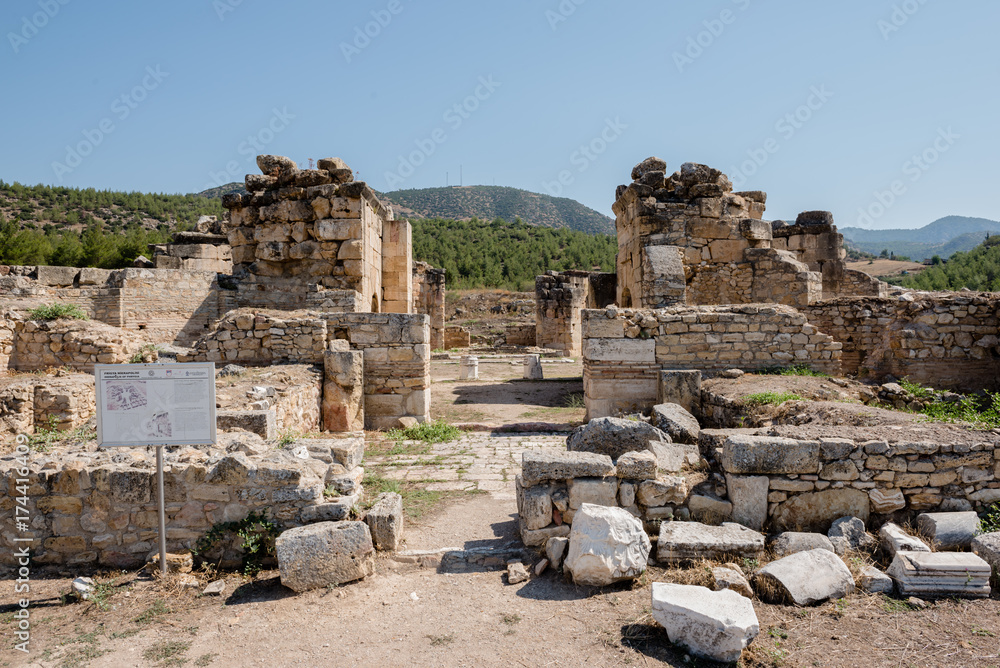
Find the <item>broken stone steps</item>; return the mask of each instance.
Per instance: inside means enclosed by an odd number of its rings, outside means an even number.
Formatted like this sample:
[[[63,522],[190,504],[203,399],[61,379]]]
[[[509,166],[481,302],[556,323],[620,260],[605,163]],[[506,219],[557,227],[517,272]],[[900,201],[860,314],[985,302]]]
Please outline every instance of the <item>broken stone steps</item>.
[[[975,554],[946,552],[936,553],[900,551],[896,553],[893,561],[888,570],[888,575],[895,580],[901,595],[916,595],[978,597],[988,597],[990,593],[989,581],[992,569],[990,565]]]

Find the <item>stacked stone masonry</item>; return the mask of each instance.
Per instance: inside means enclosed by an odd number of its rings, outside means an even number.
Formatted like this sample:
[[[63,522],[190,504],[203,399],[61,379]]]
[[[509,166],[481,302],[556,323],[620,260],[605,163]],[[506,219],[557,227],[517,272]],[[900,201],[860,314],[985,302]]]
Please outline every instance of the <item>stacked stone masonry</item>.
[[[43,377],[27,375],[5,384],[0,390],[0,440],[12,442],[17,434],[34,434],[40,429],[71,430],[84,424],[95,414],[95,397],[93,377],[88,374],[65,374],[58,377]]]
[[[361,494],[363,437],[298,442],[292,451],[277,450],[256,455],[185,448],[166,453],[164,476],[168,551],[188,551],[215,523],[239,521],[252,511],[264,512],[283,529],[317,521],[346,519]],[[156,471],[152,449],[78,454],[54,467],[43,457],[34,457],[27,475],[13,456],[0,458],[0,493],[12,499],[18,479],[28,478],[29,533],[35,547],[35,564],[90,565],[131,569],[145,564],[156,547],[158,538]],[[5,529],[0,535],[3,552],[0,563],[8,567],[16,564],[14,531]],[[228,567],[239,566],[238,552],[203,555]],[[6,527],[13,527],[14,504],[0,506],[0,521]],[[332,486],[340,495],[334,503],[324,501],[324,490]]]
[[[21,371],[33,371],[51,368],[64,368],[79,371],[92,372],[95,364],[109,364],[124,363],[141,351],[146,342],[134,332],[101,323],[66,319],[49,321],[28,320],[15,322],[13,330],[13,353],[8,361],[9,367]]]
[[[918,293],[912,301],[884,298],[848,298],[820,302],[802,310],[814,325],[843,344],[844,373],[858,373],[880,378],[890,374],[941,388],[973,392],[983,388],[1000,389],[1000,307],[995,294],[938,294]]]
[[[698,370],[712,372],[736,367],[750,370],[799,363],[829,374],[839,375],[842,344],[808,323],[804,315],[789,307],[771,304],[728,306],[679,307],[655,310],[616,309],[583,311],[584,365],[584,394],[588,420],[649,409],[657,402],[659,370]]]
[[[363,352],[365,427],[374,429],[398,427],[400,417],[412,417],[422,422],[429,420],[430,388],[430,371],[429,318],[423,315],[358,313],[254,312],[239,310],[225,316],[216,329],[198,341],[193,355],[179,355],[178,361],[242,362],[253,364],[268,364],[280,362],[323,364],[326,353],[336,340],[345,340],[352,350]]]
[[[536,301],[535,346],[562,351],[565,356],[578,357],[582,352],[581,314],[583,309],[603,308],[615,302],[615,275],[581,271],[569,271],[561,273],[552,272],[536,277]]]
[[[430,318],[431,346],[433,350],[447,349],[445,342],[445,302],[446,298],[445,281],[445,269],[436,269],[423,262],[414,262],[412,271],[413,297],[414,312],[427,314]]]

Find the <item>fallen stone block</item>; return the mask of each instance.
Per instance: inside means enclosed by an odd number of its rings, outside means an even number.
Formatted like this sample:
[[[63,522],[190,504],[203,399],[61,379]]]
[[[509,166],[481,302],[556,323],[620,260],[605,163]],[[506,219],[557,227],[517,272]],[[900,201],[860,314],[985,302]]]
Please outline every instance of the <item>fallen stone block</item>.
[[[995,571],[1000,569],[1000,532],[993,532],[976,536],[971,543],[972,552],[984,560],[992,566]]]
[[[712,526],[694,522],[665,522],[661,524],[656,556],[659,561],[672,562],[699,559],[721,560],[731,556],[743,558],[757,558],[765,548],[765,535],[738,524],[726,523],[720,526]]]
[[[895,580],[901,596],[921,595],[930,596],[974,598],[988,597],[990,593],[989,582],[992,570],[991,565],[975,554],[956,552],[910,552],[898,551],[886,573]]]
[[[697,420],[688,410],[675,403],[665,403],[657,405],[652,408],[651,423],[656,427],[667,434],[674,442],[698,445],[700,435],[700,426]]]
[[[732,590],[739,594],[748,598],[753,598],[753,592],[748,581],[742,571],[736,564],[728,564],[725,566],[712,568],[712,573],[715,583],[714,590],[719,591],[726,589]]]
[[[379,495],[375,502],[366,515],[365,520],[369,528],[375,548],[380,551],[396,551],[402,541],[404,521],[402,496],[397,493],[386,492]]]
[[[643,421],[609,417],[593,419],[587,424],[577,428],[567,439],[567,449],[572,452],[587,452],[607,455],[614,461],[627,452],[638,452],[649,450],[649,442],[671,443],[670,437],[659,429]]]
[[[635,579],[646,570],[651,544],[640,521],[621,508],[584,504],[575,515],[569,538],[569,548],[563,564],[565,571],[571,575],[575,583],[581,585],[604,586],[625,580]]]
[[[519,476],[515,481],[515,486],[518,514],[522,527],[528,530],[537,530],[545,527],[553,522],[553,506],[549,486],[545,485],[528,488],[523,488],[520,483],[521,480]]]
[[[898,551],[917,552],[931,552],[930,548],[919,539],[906,533],[897,525],[893,523],[888,523],[883,525],[879,533],[881,546],[888,556],[894,556]]]
[[[216,412],[217,430],[221,432],[241,430],[257,434],[265,440],[272,440],[277,438],[277,432],[276,415],[274,410],[242,411],[220,411]]]
[[[854,579],[850,571],[841,559],[829,549],[814,549],[796,553],[770,563],[759,570],[755,578],[755,589],[761,598],[770,602],[788,601],[800,606],[804,606],[822,602],[832,598],[841,598],[853,592],[855,588]]]
[[[545,544],[545,549],[546,557],[549,561],[553,569],[558,570],[562,565],[565,554],[569,544],[569,539],[564,537],[552,537],[547,540]]]
[[[304,591],[333,584],[340,584],[364,578],[374,573],[374,547],[368,526],[364,522],[347,521],[343,522],[322,522],[286,530],[274,541],[282,584],[297,592]]]
[[[711,524],[717,524],[730,520],[733,510],[733,504],[728,501],[719,499],[713,496],[691,494],[687,500],[687,506],[693,520]]]
[[[895,591],[895,583],[888,575],[872,565],[865,565],[862,569],[861,574],[856,583],[862,591],[873,594],[880,593],[890,595]]]
[[[773,552],[779,557],[783,557],[800,552],[816,549],[823,549],[835,553],[834,547],[829,538],[823,534],[800,532],[785,532],[778,535],[772,542],[771,547]]]
[[[703,587],[664,583],[652,583],[652,613],[654,618],[665,630],[671,642],[686,647],[691,654],[709,660],[729,663],[738,661],[743,651],[759,633],[759,623],[751,601],[732,590],[712,591]]]
[[[507,572],[508,584],[514,585],[528,580],[530,576],[523,563],[519,561],[508,563]]]
[[[906,508],[906,501],[903,493],[900,489],[890,490],[874,489],[869,492],[870,505],[871,511],[877,514],[887,514]]]
[[[657,403],[673,403],[681,406],[688,411],[693,412],[701,409],[701,372],[696,370],[661,370],[658,377]]]
[[[527,451],[522,454],[522,484],[527,488],[548,481],[558,481],[583,477],[606,477],[615,473],[615,466],[609,456],[587,452],[575,452],[556,450],[546,450],[544,451]]]
[[[610,478],[577,478],[570,480],[567,487],[569,496],[569,507],[573,510],[577,510],[585,504],[590,504],[604,506],[617,506],[618,479]]]
[[[635,480],[647,480],[656,478],[658,470],[658,458],[652,451],[644,451],[642,452],[629,452],[622,455],[617,462],[617,474],[619,478]]]
[[[564,538],[570,536],[571,524],[562,524],[564,525],[552,526],[533,531],[531,530],[522,529],[521,534],[522,541],[526,547],[539,547],[545,545],[548,539],[555,537],[560,537]]]
[[[968,549],[979,530],[979,517],[975,511],[966,512],[951,512],[923,513],[917,516],[917,528],[919,533],[930,540],[936,549]]]
[[[834,551],[841,556],[849,550],[864,551],[874,549],[879,542],[866,531],[865,523],[858,517],[843,517],[833,522],[827,535],[833,543]]]
[[[694,467],[700,463],[701,457],[697,445],[673,443],[650,442],[649,449],[655,456],[659,471],[671,473],[679,472],[685,467]]]

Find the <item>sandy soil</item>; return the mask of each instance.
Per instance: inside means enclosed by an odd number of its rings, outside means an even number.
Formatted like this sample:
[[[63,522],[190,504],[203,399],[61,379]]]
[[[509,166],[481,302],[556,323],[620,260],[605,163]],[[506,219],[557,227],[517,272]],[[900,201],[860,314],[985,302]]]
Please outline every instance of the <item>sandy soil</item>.
[[[872,261],[865,260],[858,262],[847,262],[847,268],[861,271],[876,277],[900,275],[904,270],[912,274],[916,274],[924,271],[927,267],[921,263],[913,262],[907,262],[884,259],[876,259]]]

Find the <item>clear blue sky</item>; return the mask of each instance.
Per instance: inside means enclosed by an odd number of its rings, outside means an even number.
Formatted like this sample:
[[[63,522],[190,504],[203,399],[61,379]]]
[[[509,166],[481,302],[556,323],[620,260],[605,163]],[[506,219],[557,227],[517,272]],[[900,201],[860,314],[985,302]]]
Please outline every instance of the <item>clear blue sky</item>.
[[[7,181],[157,192],[193,192],[255,172],[250,137],[266,152],[290,156],[304,166],[309,158],[340,156],[376,189],[421,188],[458,183],[502,185],[568,196],[609,215],[616,185],[630,181],[631,166],[650,155],[661,156],[672,171],[687,161],[707,163],[729,174],[740,188],[768,191],[768,218],[786,218],[808,209],[832,209],[840,226],[919,227],[947,214],[1000,218],[996,189],[1000,134],[997,130],[1000,4],[986,0],[705,1],[511,0],[500,2],[377,0],[366,2],[183,0],[162,3],[70,0],[7,0],[0,9],[0,63],[6,94],[1,106],[0,177]]]

